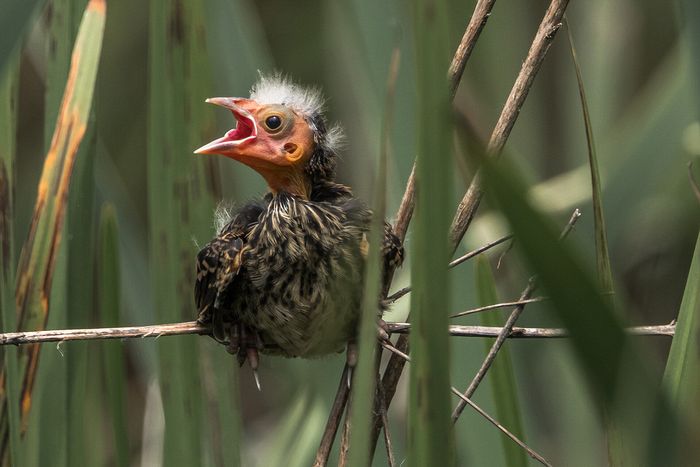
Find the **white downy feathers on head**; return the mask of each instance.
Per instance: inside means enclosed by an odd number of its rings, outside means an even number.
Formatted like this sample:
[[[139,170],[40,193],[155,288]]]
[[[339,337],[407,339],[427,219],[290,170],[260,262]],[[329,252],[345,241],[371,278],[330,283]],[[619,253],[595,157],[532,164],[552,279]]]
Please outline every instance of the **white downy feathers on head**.
[[[277,73],[273,75],[266,75],[260,74],[260,78],[258,82],[254,84],[251,90],[250,98],[261,104],[281,104],[291,108],[306,118],[311,118],[324,112],[324,99],[319,88],[305,88],[292,82],[291,80],[281,74]]]
[[[340,125],[334,125],[324,131],[319,131],[319,123],[325,124],[324,117],[324,109],[325,100],[320,90],[315,87],[305,87],[298,85],[282,74],[265,75],[261,73],[259,81],[254,84],[251,90],[250,98],[261,104],[279,104],[287,106],[302,116],[308,123],[314,132],[316,142],[325,149],[335,154],[342,148],[344,141],[344,133]]]

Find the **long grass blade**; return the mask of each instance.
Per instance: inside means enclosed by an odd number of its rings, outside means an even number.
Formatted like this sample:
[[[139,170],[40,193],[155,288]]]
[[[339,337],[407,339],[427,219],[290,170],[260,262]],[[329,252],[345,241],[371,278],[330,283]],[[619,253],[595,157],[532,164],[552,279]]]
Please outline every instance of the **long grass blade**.
[[[3,330],[16,329],[16,312],[14,296],[16,270],[14,236],[15,200],[14,196],[15,178],[15,165],[18,85],[19,71],[19,57],[16,53],[8,65],[0,75],[0,311],[0,322]],[[0,450],[3,454],[2,465],[13,462],[17,465],[21,465],[19,406],[14,404],[9,405],[3,404],[0,413]],[[2,349],[3,379],[0,383],[0,399],[17,400],[19,392],[17,356],[19,351],[15,348]]]
[[[410,375],[409,406],[409,458],[412,465],[452,465],[455,460],[454,435],[450,421],[450,402],[448,322],[449,291],[446,266],[449,260],[447,236],[450,217],[448,211],[451,180],[451,131],[448,93],[443,72],[448,67],[447,4],[443,1],[431,2],[416,0],[413,5],[416,50],[418,154],[416,168],[418,191],[414,229],[412,281],[414,288],[412,299],[412,321],[415,331],[411,338],[413,366]]]
[[[672,404],[677,408],[677,412],[683,414],[694,414],[700,400],[700,356],[697,351],[700,346],[700,234],[696,244],[677,320],[676,332],[672,343],[663,378],[663,384]],[[688,416],[688,421],[694,423],[696,429],[700,428],[697,418]]]
[[[53,274],[59,251],[72,171],[78,151],[86,130],[100,54],[105,18],[105,0],[92,0],[86,9],[74,49],[68,78],[51,144],[47,154],[37,192],[37,198],[28,237],[23,247],[17,273],[16,296],[18,311],[18,329],[44,329],[47,323]],[[32,401],[32,391],[36,376],[40,348],[33,346],[25,350],[23,363],[25,367],[20,398],[23,431],[26,428],[27,418]]]
[[[383,261],[381,260],[386,210],[387,171],[389,152],[389,137],[395,87],[399,64],[399,53],[397,48],[392,55],[388,81],[383,130],[382,149],[379,154],[377,174],[375,179],[373,216],[369,237],[369,252],[364,287],[362,311],[358,343],[358,362],[354,377],[351,397],[352,401],[350,415],[352,429],[350,439],[350,449],[349,465],[357,466],[370,464],[370,433],[376,399],[375,395],[378,369],[375,363],[378,302],[382,288]]]
[[[98,273],[98,302],[101,324],[110,326],[121,324],[120,315],[121,302],[120,267],[118,241],[118,232],[116,212],[112,204],[105,204],[102,208],[100,219],[99,252],[97,269]],[[129,465],[129,446],[127,437],[126,408],[124,385],[126,374],[124,351],[124,346],[122,342],[107,342],[102,344],[102,348],[104,367],[104,391],[108,399],[107,410],[109,416],[113,447],[116,459],[114,465],[125,467]]]
[[[670,399],[672,405],[676,407],[678,412],[687,416],[687,421],[697,434],[700,429],[700,420],[695,416],[700,398],[700,355],[697,351],[700,347],[700,236],[699,234],[695,247],[677,319],[676,334],[673,339],[663,378],[663,385]],[[694,59],[700,51],[700,27],[697,23],[700,18],[700,7],[696,2],[685,1],[681,2],[684,14],[685,34],[695,77],[700,76],[700,67]],[[696,105],[700,98],[700,94],[696,90]],[[695,184],[691,171],[691,183]]]
[[[23,36],[36,12],[39,11],[46,0],[2,0],[0,3],[0,11],[2,11],[2,15],[0,15],[0,31],[4,31],[0,36],[0,74],[4,74],[6,67],[12,67],[13,58],[12,54],[18,50]]]
[[[88,327],[95,324],[92,314],[94,303],[94,277],[91,273],[94,266],[95,240],[94,217],[93,213],[95,194],[94,172],[95,140],[95,129],[89,129],[78,155],[74,171],[67,213],[66,231],[67,235],[67,294],[65,312],[65,321],[68,328]],[[98,424],[86,423],[85,401],[88,393],[88,365],[89,345],[72,346],[61,358],[66,363],[66,378],[67,404],[66,409],[67,433],[67,465],[84,465],[87,448],[86,434],[97,429]]]
[[[564,22],[566,26],[568,43],[575,71],[586,136],[591,184],[597,271],[601,290],[613,308],[615,307],[614,288],[603,208],[602,197],[602,186],[591,118],[585,91],[582,73],[574,44],[573,35],[568,18],[564,15]],[[624,441],[617,421],[609,415],[605,415],[608,455],[611,465],[624,465]]]
[[[612,300],[614,290],[605,223],[602,199],[602,187],[593,130],[582,74],[573,39],[573,35],[568,20],[565,15],[565,21],[570,52],[575,70],[585,129],[588,153],[588,158],[591,178],[592,198],[594,217],[594,227],[596,251],[596,261],[601,291]]]
[[[187,3],[172,1],[150,3],[149,44],[150,80],[148,170],[150,261],[156,317],[161,322],[189,320],[194,317],[192,295],[194,276],[192,270],[197,249],[191,238],[204,241],[211,237],[210,227],[213,205],[205,177],[206,161],[192,157],[192,150],[211,137],[213,112],[202,103],[208,95],[208,78],[202,1]],[[164,463],[170,466],[198,465],[202,455],[202,391],[199,374],[199,343],[195,337],[175,342],[162,341],[158,343],[160,379],[165,420]]]
[[[517,386],[510,353],[508,347],[502,347],[497,358],[491,368],[489,377],[496,407],[497,417],[500,423],[519,439],[524,441],[520,405],[518,399]],[[477,278],[477,289],[480,306],[484,306],[498,302],[498,296],[492,271],[487,259],[480,255],[477,260],[476,268]],[[528,456],[523,449],[504,436],[502,442],[504,452],[507,465],[513,467],[528,465]],[[485,326],[501,326],[503,320],[499,313],[481,313],[481,323]],[[491,347],[491,341],[485,341],[485,350],[487,355]]]

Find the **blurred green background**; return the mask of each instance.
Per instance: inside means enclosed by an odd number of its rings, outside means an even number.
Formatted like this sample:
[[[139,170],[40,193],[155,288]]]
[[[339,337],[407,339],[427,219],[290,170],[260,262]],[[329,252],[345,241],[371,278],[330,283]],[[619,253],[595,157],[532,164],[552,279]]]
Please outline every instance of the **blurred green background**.
[[[282,71],[302,83],[324,89],[330,120],[343,123],[349,137],[339,165],[339,179],[369,202],[379,150],[390,56],[395,47],[402,52],[396,92],[388,186],[388,213],[396,212],[416,151],[416,81],[412,9],[406,2],[358,0],[344,2],[185,0],[149,4],[138,0],[107,1],[106,25],[89,128],[74,171],[62,248],[54,279],[48,328],[151,324],[195,319],[191,295],[196,249],[213,235],[212,211],[220,200],[239,205],[265,191],[263,180],[240,163],[191,154],[194,149],[231,128],[231,115],[203,103],[211,96],[246,96],[259,72]],[[76,342],[43,348],[22,465],[236,465],[309,465],[313,459],[344,363],[343,354],[316,360],[264,358],[261,365],[262,392],[257,391],[248,367],[237,371],[234,359],[207,337],[185,336],[117,342]],[[700,217],[687,175],[687,162],[700,155],[698,77],[688,41],[698,22],[683,30],[688,12],[675,3],[625,0],[572,2],[568,11],[586,86],[604,188],[603,196],[616,290],[631,324],[666,324],[678,313]],[[594,264],[594,238],[585,134],[573,65],[563,33],[551,47],[504,152],[528,183],[532,202],[563,226],[576,206],[584,213],[571,238]],[[27,21],[19,55],[2,71],[17,78],[14,241],[17,256],[27,235],[40,177],[85,0],[50,0],[39,4]],[[556,465],[601,465],[606,457],[602,426],[591,396],[566,340],[508,341],[527,442]],[[459,128],[465,117],[487,139],[528,49],[547,2],[527,0],[497,3],[467,67],[456,97],[456,154],[467,150]],[[499,432],[468,408],[455,428],[458,464],[506,465]],[[465,388],[485,355],[481,339],[452,338],[451,382]],[[486,200],[459,250],[465,251],[508,232],[508,226]],[[532,273],[511,252],[495,272],[500,300],[514,300]],[[453,313],[478,305],[473,263],[450,271]],[[403,381],[389,413],[398,461],[405,459],[407,388]],[[475,3],[449,1],[450,57],[458,44]],[[670,338],[642,338],[657,377],[663,370]],[[554,327],[560,323],[535,304],[529,305],[519,324]],[[452,213],[467,186],[461,164],[455,162]],[[488,376],[474,397],[488,412],[495,413]],[[386,321],[402,321],[409,311],[410,295],[393,305]],[[409,283],[410,257],[394,281],[395,289]],[[384,465],[387,458],[380,443],[374,465]],[[479,317],[467,317],[454,324],[480,324]]]

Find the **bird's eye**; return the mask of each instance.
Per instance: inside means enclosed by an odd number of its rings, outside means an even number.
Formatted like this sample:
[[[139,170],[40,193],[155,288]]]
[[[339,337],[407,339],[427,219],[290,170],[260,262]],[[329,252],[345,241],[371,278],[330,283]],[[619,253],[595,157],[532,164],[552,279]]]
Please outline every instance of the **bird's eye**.
[[[268,129],[272,130],[276,130],[280,128],[282,124],[282,120],[280,116],[276,115],[268,116],[265,120],[265,125]]]

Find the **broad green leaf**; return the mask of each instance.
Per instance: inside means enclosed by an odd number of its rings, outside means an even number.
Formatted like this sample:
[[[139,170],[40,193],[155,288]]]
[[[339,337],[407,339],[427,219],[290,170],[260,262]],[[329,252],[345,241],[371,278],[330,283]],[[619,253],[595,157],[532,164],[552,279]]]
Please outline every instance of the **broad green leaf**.
[[[66,228],[67,234],[67,297],[65,311],[65,319],[60,327],[77,328],[85,328],[97,324],[94,319],[94,278],[93,274],[95,249],[94,206],[95,193],[94,172],[94,161],[96,153],[94,127],[90,127],[79,152],[74,171],[72,185],[68,203]],[[86,424],[85,402],[93,375],[89,372],[88,365],[90,343],[81,342],[71,345],[63,358],[66,362],[67,379],[66,384],[67,396],[66,417],[67,443],[67,465],[83,465],[87,462],[85,456],[88,446],[87,436],[90,432],[98,429],[99,424],[92,421]]]
[[[625,456],[634,454],[637,461],[653,465],[668,465],[676,452],[675,419],[662,394],[657,390],[643,357],[643,350],[628,339],[608,300],[601,294],[592,275],[583,265],[583,260],[571,249],[559,242],[556,228],[529,204],[525,195],[525,187],[510,167],[483,160],[483,171],[487,192],[511,225],[522,254],[538,278],[550,299],[549,303],[553,312],[569,331],[571,345],[600,408],[612,407],[615,412],[612,416],[619,417],[624,436],[630,438]],[[641,404],[650,404],[658,406],[656,411],[639,411]]]
[[[121,300],[120,268],[117,219],[114,207],[110,204],[105,204],[102,208],[100,221],[99,252],[97,268],[98,302],[101,326],[118,326],[123,322],[120,318]],[[126,397],[124,389],[126,379],[125,356],[125,348],[123,343],[118,341],[101,342],[104,366],[104,391],[107,396],[107,411],[110,417],[110,424],[113,450],[116,458],[115,465],[126,467],[129,463],[129,445],[127,437],[128,430],[126,422]]]
[[[676,329],[663,376],[663,386],[670,400],[671,405],[676,409],[685,425],[684,442],[683,449],[696,457],[700,451],[695,441],[700,430],[700,420],[697,415],[697,408],[700,401],[700,355],[698,351],[700,347],[700,235],[698,235],[677,319]],[[690,74],[694,79],[695,87],[694,92],[695,116],[700,115],[700,90],[697,86],[697,80],[700,75],[700,66],[697,59],[700,49],[700,6],[697,2],[681,1],[681,7],[683,14],[685,44],[691,68]]]
[[[455,463],[454,435],[450,416],[449,339],[448,332],[449,282],[447,278],[447,265],[449,258],[447,239],[452,175],[451,132],[448,89],[444,70],[448,68],[447,2],[415,0],[413,5],[416,57],[417,94],[417,149],[416,176],[418,191],[414,221],[411,276],[414,289],[411,299],[412,319],[411,347],[412,363],[410,374],[409,405],[409,463],[414,466],[431,465],[449,466]]]
[[[496,419],[512,433],[524,442],[524,434],[522,426],[521,413],[516,381],[509,349],[505,345],[499,352],[496,360],[491,367],[488,377],[490,381],[497,414]],[[498,303],[498,296],[491,266],[486,258],[479,256],[476,263],[477,275],[477,289],[480,307]],[[506,436],[501,436],[506,462],[509,467],[528,466],[528,457],[526,452]],[[483,326],[502,326],[504,322],[502,314],[494,312],[485,312],[480,314],[481,322]],[[484,340],[486,355],[491,348],[491,340]]]
[[[197,250],[192,240],[206,241],[213,235],[209,230],[213,205],[206,178],[209,166],[206,158],[192,156],[193,149],[210,139],[214,112],[203,102],[208,96],[209,82],[202,1],[184,2],[171,0],[150,3],[149,32],[149,74],[150,88],[148,116],[148,185],[150,265],[156,318],[160,322],[173,322],[193,319],[196,315],[193,304],[194,262]],[[178,340],[158,340],[159,372],[165,418],[164,463],[170,466],[196,466],[202,459],[202,412],[198,338],[193,335]]]
[[[700,234],[696,244],[677,320],[676,331],[671,347],[663,378],[663,385],[669,397],[671,403],[683,417],[687,418],[687,422],[696,429],[700,429],[700,423],[695,415],[700,399],[700,356],[697,351],[700,346]]]
[[[351,423],[349,465],[358,466],[370,464],[370,436],[374,410],[377,376],[376,353],[378,301],[382,288],[382,248],[386,207],[386,195],[388,154],[386,148],[379,153],[377,174],[375,179],[373,215],[369,236],[369,251],[366,267],[366,273],[363,290],[362,312],[360,319],[357,346],[358,358],[352,385],[350,419]],[[386,107],[392,107],[390,101]],[[393,95],[391,89],[388,95]]]

